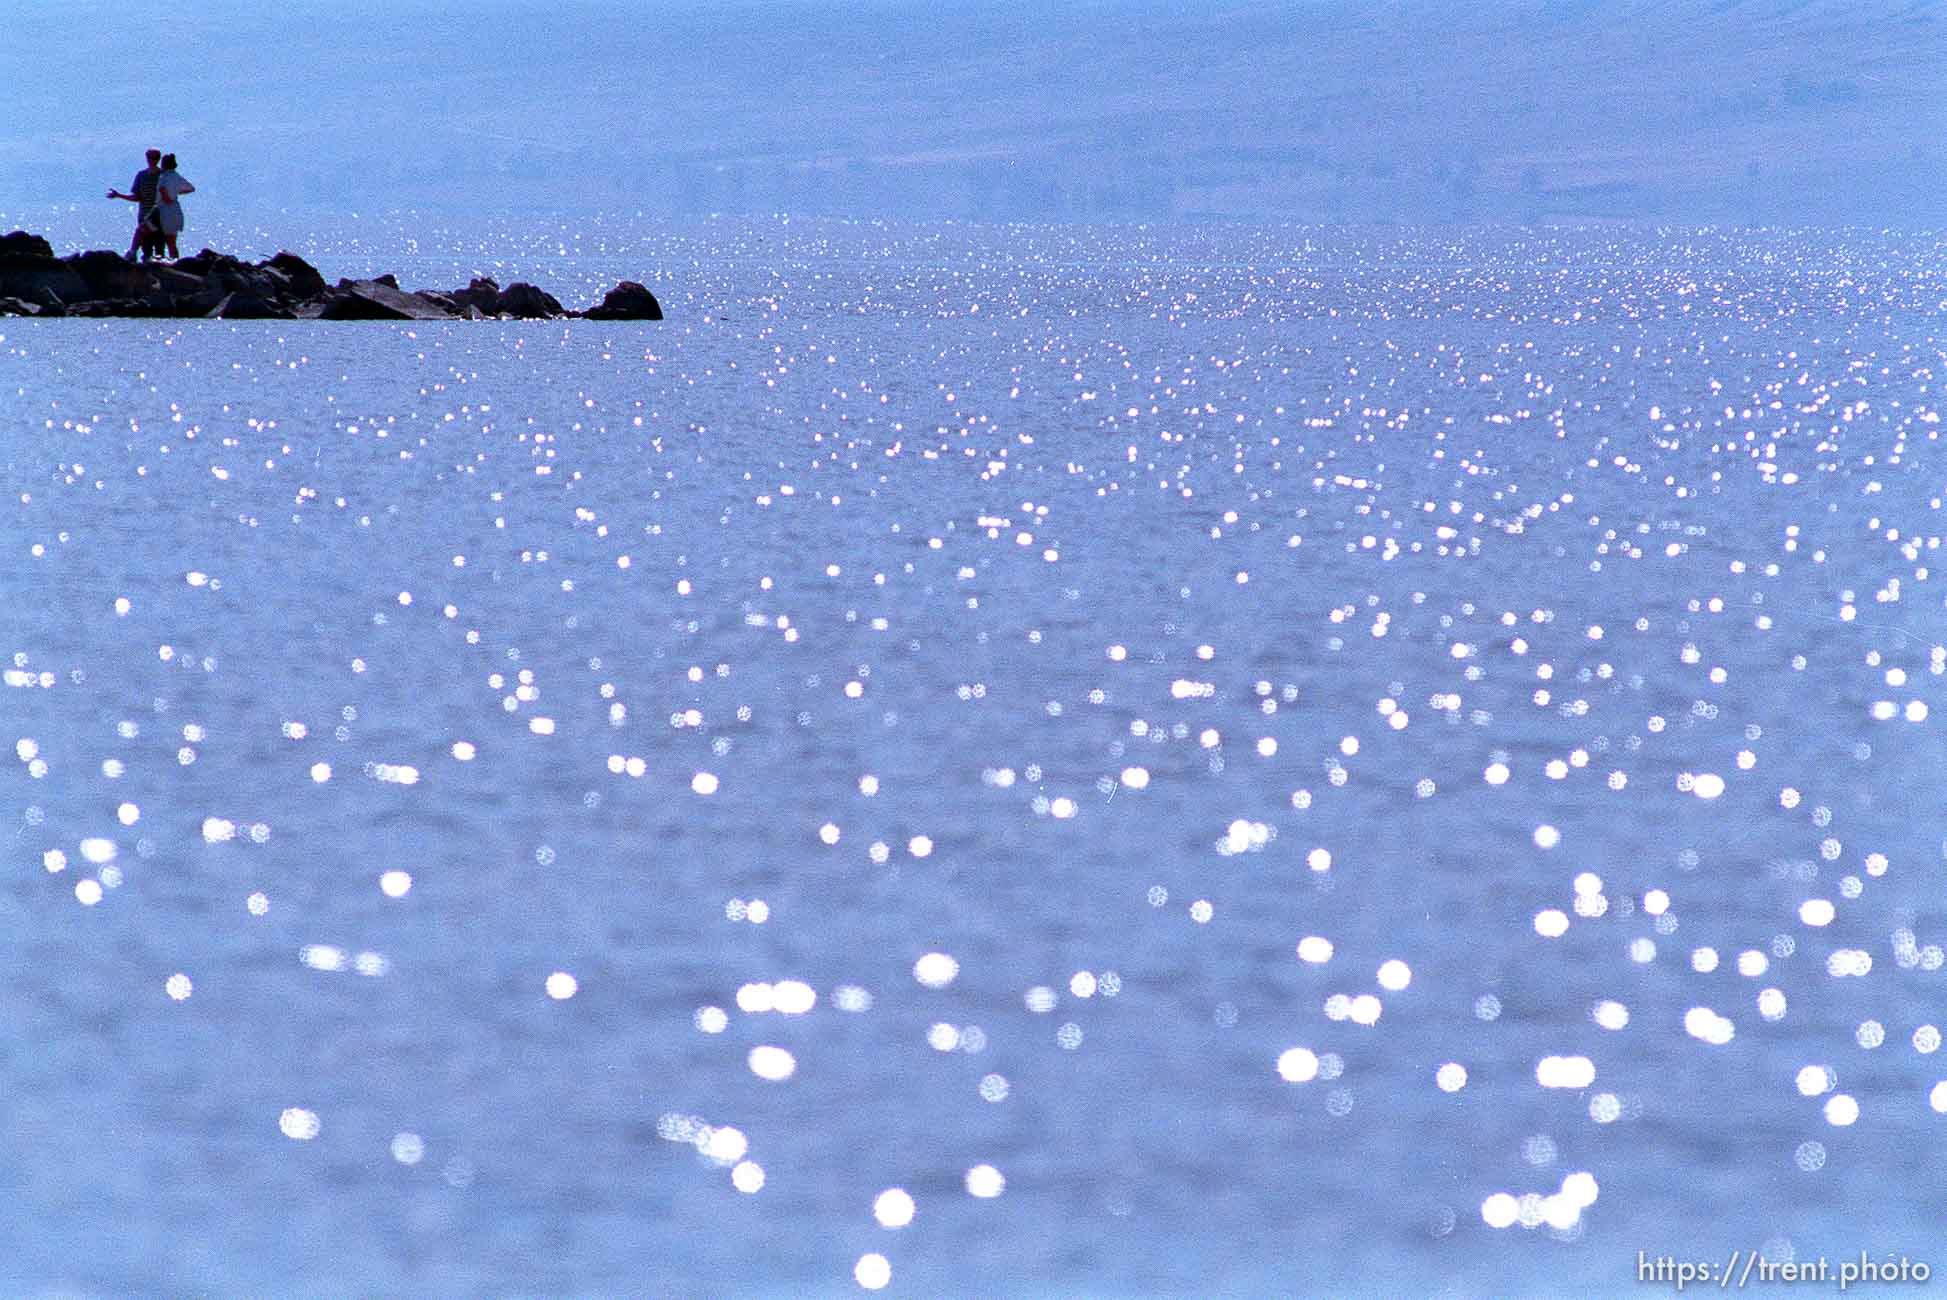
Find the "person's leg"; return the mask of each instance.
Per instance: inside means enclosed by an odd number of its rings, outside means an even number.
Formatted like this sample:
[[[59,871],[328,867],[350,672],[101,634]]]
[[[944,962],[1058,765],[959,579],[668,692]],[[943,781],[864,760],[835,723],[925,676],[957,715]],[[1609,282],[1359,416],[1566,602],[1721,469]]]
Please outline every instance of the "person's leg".
[[[130,262],[134,262],[139,251],[146,253],[148,246],[148,227],[139,221],[135,227],[125,259]]]

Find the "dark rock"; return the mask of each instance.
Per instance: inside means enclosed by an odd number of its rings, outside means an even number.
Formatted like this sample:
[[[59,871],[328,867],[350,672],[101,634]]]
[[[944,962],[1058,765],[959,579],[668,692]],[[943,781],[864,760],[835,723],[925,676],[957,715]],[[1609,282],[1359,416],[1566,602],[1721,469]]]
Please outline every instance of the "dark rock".
[[[76,301],[94,296],[87,281],[68,263],[50,258],[0,254],[0,294],[31,299],[37,290],[51,292],[64,301]]]
[[[201,292],[205,289],[206,283],[203,277],[182,270],[178,267],[155,268],[151,273],[160,286],[174,296],[181,297]]]
[[[291,297],[289,280],[281,272],[261,265],[255,266],[243,264],[234,273],[234,277],[240,287],[263,299],[282,301]]]
[[[200,289],[192,293],[180,294],[176,297],[176,314],[180,316],[206,317],[236,290],[226,290],[215,283],[206,281]]]
[[[45,238],[21,230],[17,230],[0,237],[0,255],[16,255],[45,258],[53,258],[53,249]]]
[[[500,292],[497,282],[488,277],[475,277],[465,289],[456,289],[448,295],[459,307],[475,309],[483,315],[491,315],[496,311]]]
[[[56,259],[48,240],[22,230],[0,236],[0,313],[99,317],[208,316],[225,319],[440,320],[513,316],[524,319],[580,318],[585,313],[565,311],[554,297],[531,283],[517,282],[503,290],[491,277],[474,278],[463,290],[405,292],[391,274],[361,280],[342,279],[331,289],[313,265],[286,250],[254,265],[208,247],[167,267],[133,264],[110,250],[93,250]],[[598,320],[659,320],[664,317],[655,296],[639,283],[624,280],[585,316]]]
[[[277,270],[288,280],[293,294],[301,298],[312,298],[322,295],[326,288],[326,283],[318,271],[302,258],[288,251],[281,251],[260,265]]]
[[[200,276],[207,276],[220,269],[234,272],[244,265],[238,259],[209,248],[205,248],[191,257],[181,259],[174,263],[173,269]]]
[[[329,293],[315,319],[335,321],[384,320],[412,320],[412,313],[399,310],[370,294],[359,291],[356,287],[346,287],[333,290]]]
[[[585,313],[586,319],[609,320],[660,320],[664,317],[659,304],[651,291],[635,281],[622,281],[605,296],[601,304]]]
[[[86,284],[88,297],[101,300],[144,297],[155,287],[154,277],[147,268],[127,262],[124,257],[106,250],[93,250],[71,256],[62,260],[81,277]]]
[[[293,296],[293,288],[290,278],[282,271],[267,264],[261,263],[249,270],[246,278],[251,284],[269,292],[269,296],[279,299],[286,299]]]
[[[550,295],[530,284],[517,282],[500,292],[496,305],[498,312],[524,319],[542,319],[562,316],[563,312],[559,302]]]
[[[245,320],[266,319],[295,319],[294,314],[289,310],[246,289],[228,294],[214,307],[206,313],[209,319]]]
[[[404,292],[379,280],[351,281],[329,297],[319,318],[329,320],[445,320],[453,318],[453,314],[436,303],[417,295]]]

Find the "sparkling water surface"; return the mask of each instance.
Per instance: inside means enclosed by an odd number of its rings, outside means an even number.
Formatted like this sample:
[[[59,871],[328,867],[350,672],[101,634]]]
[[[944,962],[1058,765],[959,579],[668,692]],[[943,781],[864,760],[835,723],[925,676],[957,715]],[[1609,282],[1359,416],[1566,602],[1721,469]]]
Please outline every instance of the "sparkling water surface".
[[[1947,261],[1936,239],[1863,232],[966,227],[771,221],[454,228],[387,217],[302,248],[330,278],[395,269],[408,287],[527,278],[580,306],[626,275],[662,297],[664,323],[0,321],[6,861],[0,943],[0,1288],[10,1293],[1205,1295],[1615,1293],[1635,1290],[1637,1256],[1926,1254],[1947,1220],[1941,692],[1946,665],[1938,392]],[[290,241],[242,224],[198,235],[259,258]]]

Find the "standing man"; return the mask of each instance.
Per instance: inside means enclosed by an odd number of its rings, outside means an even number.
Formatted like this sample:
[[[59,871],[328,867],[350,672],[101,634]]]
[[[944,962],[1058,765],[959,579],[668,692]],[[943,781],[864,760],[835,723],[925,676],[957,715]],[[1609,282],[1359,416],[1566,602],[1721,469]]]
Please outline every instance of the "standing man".
[[[149,222],[149,214],[157,204],[161,151],[151,148],[146,153],[147,167],[135,175],[129,194],[112,189],[106,193],[108,198],[134,202],[138,205],[137,224],[125,259],[134,263],[139,248],[144,262],[151,261],[159,250],[163,240],[160,230]]]

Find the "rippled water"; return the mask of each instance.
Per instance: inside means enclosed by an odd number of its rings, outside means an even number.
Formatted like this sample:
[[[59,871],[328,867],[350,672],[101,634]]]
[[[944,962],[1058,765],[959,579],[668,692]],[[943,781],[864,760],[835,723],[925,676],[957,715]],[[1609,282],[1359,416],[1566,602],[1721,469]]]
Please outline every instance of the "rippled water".
[[[1941,800],[1943,248],[1931,239],[1840,233],[1009,228],[724,222],[644,231],[622,220],[569,231],[369,228],[309,252],[329,277],[395,268],[409,286],[530,277],[578,306],[626,274],[663,297],[663,324],[3,322],[5,803],[0,1287],[10,1292],[810,1294],[959,1294],[1548,1293],[1634,1289],[1637,1255],[1926,1253],[1945,1214]],[[260,257],[283,241],[246,229],[215,241]]]

